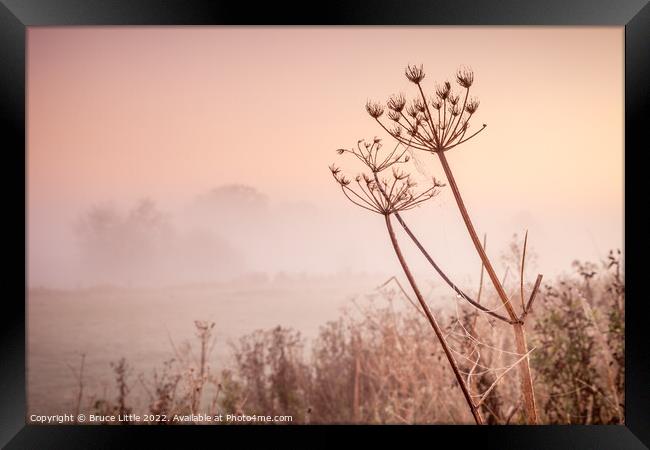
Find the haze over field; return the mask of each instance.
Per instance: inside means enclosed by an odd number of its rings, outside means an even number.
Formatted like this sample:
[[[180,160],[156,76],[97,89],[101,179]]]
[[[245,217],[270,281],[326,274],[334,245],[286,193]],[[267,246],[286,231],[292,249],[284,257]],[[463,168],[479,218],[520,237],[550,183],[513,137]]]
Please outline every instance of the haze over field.
[[[331,28],[74,28],[30,28],[28,62],[28,286],[79,287],[101,282],[141,284],[152,280],[150,272],[159,272],[167,284],[235,275],[253,271],[325,274],[354,271],[394,273],[396,265],[378,219],[348,205],[333,184],[326,165],[338,160],[334,148],[354,146],[358,138],[385,137],[363,110],[367,98],[383,100],[394,92],[411,90],[402,69],[408,62],[424,63],[431,90],[436,80],[451,79],[457,66],[470,63],[476,73],[475,94],[481,98],[478,120],[488,123],[488,130],[460,150],[448,154],[479,232],[488,234],[488,251],[496,257],[515,233],[530,229],[530,244],[539,251],[539,270],[550,276],[575,259],[598,259],[609,249],[623,246],[623,30],[615,28]],[[78,229],[79,219],[95,205],[111,205],[124,216],[143,198],[149,198],[169,222],[166,252],[154,262],[132,260],[130,280],[113,277],[105,265],[95,271],[83,258]],[[479,262],[467,240],[448,188],[438,198],[408,215],[416,230],[456,279],[476,278]],[[267,199],[243,215],[231,208],[204,203],[202,216],[196,206],[211,190],[232,184],[250,186]],[[426,174],[443,178],[438,162],[421,154]],[[226,267],[211,255],[223,248],[233,257]],[[168,268],[154,271],[151,264],[161,264]]]

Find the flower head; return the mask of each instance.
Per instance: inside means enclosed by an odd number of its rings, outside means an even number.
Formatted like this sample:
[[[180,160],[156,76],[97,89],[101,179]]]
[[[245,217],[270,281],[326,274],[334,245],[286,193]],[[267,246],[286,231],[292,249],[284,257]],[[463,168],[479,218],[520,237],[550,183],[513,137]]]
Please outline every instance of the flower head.
[[[425,75],[422,65],[418,66],[414,65],[408,65],[405,70],[405,74],[408,80],[416,84],[418,84],[424,79]]]
[[[414,118],[418,115],[418,111],[414,105],[408,105],[406,109],[407,113],[410,117]]]
[[[460,67],[457,72],[456,77],[458,84],[465,88],[469,88],[473,83],[474,79],[474,75],[473,71],[469,68],[465,67]]]
[[[438,188],[446,186],[446,184],[438,180],[434,177],[432,179],[433,186]]]
[[[384,216],[401,211],[405,211],[416,207],[436,195],[441,185],[435,181],[430,187],[415,191],[417,183],[413,180],[408,172],[400,169],[397,165],[407,163],[410,159],[408,145],[400,149],[403,144],[399,144],[385,156],[380,156],[380,138],[374,138],[368,152],[361,150],[366,143],[364,139],[358,142],[358,151],[354,149],[344,151],[352,153],[366,165],[368,170],[351,177],[344,175],[336,165],[329,166],[334,179],[350,202],[362,208]],[[384,172],[388,167],[392,169],[389,173]],[[398,125],[396,130],[400,130]]]
[[[388,118],[398,123],[401,117],[399,113],[393,110],[389,110],[391,111],[388,111]]]
[[[461,112],[461,106],[460,108],[457,104],[453,104],[448,108],[451,115],[454,116],[458,116]]]
[[[437,86],[436,89],[436,93],[438,97],[442,100],[446,100],[449,96],[451,91],[451,84],[447,81],[441,86]]]
[[[474,114],[478,108],[480,103],[478,99],[474,98],[473,98],[468,101],[468,102],[465,107],[465,110],[470,114]]]
[[[376,119],[379,117],[383,114],[384,110],[383,106],[376,102],[368,101],[366,104],[366,110],[370,116]]]
[[[406,100],[404,96],[405,95],[400,94],[399,95],[395,95],[391,96],[387,102],[387,104],[388,108],[399,113],[400,112],[402,111],[406,104]]]

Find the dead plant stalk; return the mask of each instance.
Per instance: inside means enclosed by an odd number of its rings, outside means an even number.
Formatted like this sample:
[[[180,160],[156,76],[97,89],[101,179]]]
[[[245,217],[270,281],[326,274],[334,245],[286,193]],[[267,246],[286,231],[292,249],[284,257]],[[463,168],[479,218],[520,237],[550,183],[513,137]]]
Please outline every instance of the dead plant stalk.
[[[440,342],[443,349],[470,409],[477,424],[483,424],[483,419],[478,409],[472,399],[469,388],[462,375],[440,328],[431,311],[423,297],[409,268],[400,249],[389,215],[385,215],[385,221],[392,245],[405,275],[415,294],[417,299],[425,313],[426,317]]]
[[[380,140],[376,138],[370,144],[362,140],[358,141],[356,150],[338,149],[339,154],[350,153],[359,159],[370,169],[372,176],[364,173],[356,176],[353,180],[341,174],[340,169],[334,166],[329,167],[332,175],[346,197],[355,205],[383,216],[392,245],[401,266],[429,323],[435,332],[475,420],[477,424],[484,424],[483,419],[478,409],[473,403],[472,396],[443,333],[426,302],[417,284],[402,253],[389,216],[413,208],[436,195],[441,184],[433,178],[433,186],[417,194],[414,189],[417,184],[411,179],[410,175],[395,168],[395,165],[407,162],[409,158],[405,155],[406,149],[398,153],[398,146],[384,158],[379,152],[381,147]],[[381,179],[378,174],[392,166],[392,177],[388,179]]]
[[[462,217],[472,241],[490,279],[511,320],[514,334],[517,352],[523,355],[528,353],[525,331],[522,323],[519,319],[493,267],[491,262],[483,248],[464,203],[452,172],[443,151],[437,153]],[[527,419],[530,424],[538,424],[538,419],[529,360],[527,355],[519,365],[519,374]]]
[[[381,104],[369,101],[365,109],[374,120],[399,143],[410,149],[416,149],[437,155],[453,193],[457,205],[470,237],[486,271],[507,313],[508,318],[498,317],[512,326],[517,351],[522,357],[526,355],[518,365],[521,391],[528,424],[538,423],[534,392],[528,354],[528,349],[524,327],[524,320],[537,293],[534,288],[528,303],[524,304],[522,291],[522,306],[521,317],[517,314],[509,297],[506,293],[479,239],[446,156],[446,152],[468,141],[483,131],[487,125],[485,124],[475,132],[466,137],[470,124],[470,120],[478,108],[479,100],[469,97],[469,92],[474,80],[474,74],[470,69],[462,68],[456,74],[457,83],[465,90],[462,97],[452,91],[451,83],[447,81],[436,87],[435,96],[430,100],[426,97],[422,84],[425,74],[422,66],[409,65],[405,71],[406,78],[418,87],[418,97],[409,104],[402,94],[390,98],[386,104],[389,111],[387,116],[395,125],[391,128],[379,120],[385,110]],[[409,235],[434,267],[440,272],[426,252],[410,232],[397,213],[396,216]],[[541,275],[538,275],[536,286],[541,282]],[[431,112],[432,108],[437,111],[436,118]],[[482,309],[477,303],[469,301],[475,306]],[[459,294],[467,300],[467,296]]]

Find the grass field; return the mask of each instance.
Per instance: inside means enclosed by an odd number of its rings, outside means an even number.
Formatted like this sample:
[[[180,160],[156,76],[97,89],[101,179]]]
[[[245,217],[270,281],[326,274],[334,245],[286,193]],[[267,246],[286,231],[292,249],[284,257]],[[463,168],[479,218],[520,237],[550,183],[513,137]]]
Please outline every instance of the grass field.
[[[68,413],[74,402],[76,382],[69,365],[78,368],[81,354],[86,353],[85,375],[88,403],[95,396],[101,396],[114,381],[109,363],[124,356],[133,369],[132,378],[136,379],[139,374],[150,376],[153,368],[174,355],[170,340],[177,346],[195,337],[194,320],[209,320],[215,322],[216,343],[211,358],[212,367],[222,366],[229,354],[229,341],[257,329],[281,325],[298,329],[307,337],[315,336],[320,325],[337,317],[350,298],[373,290],[384,278],[367,276],[334,283],[326,279],[264,283],[246,283],[149,289],[102,288],[86,290],[29,290],[27,305],[28,349],[27,356],[28,410],[30,414]],[[134,389],[133,398],[136,402],[141,393]]]

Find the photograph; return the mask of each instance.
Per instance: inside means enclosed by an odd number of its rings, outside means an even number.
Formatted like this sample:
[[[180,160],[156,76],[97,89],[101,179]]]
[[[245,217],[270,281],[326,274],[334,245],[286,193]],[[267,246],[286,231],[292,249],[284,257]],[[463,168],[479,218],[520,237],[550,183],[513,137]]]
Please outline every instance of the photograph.
[[[25,33],[25,348],[26,424],[38,425],[626,425],[625,246],[626,27],[622,26],[67,26],[28,26]]]

